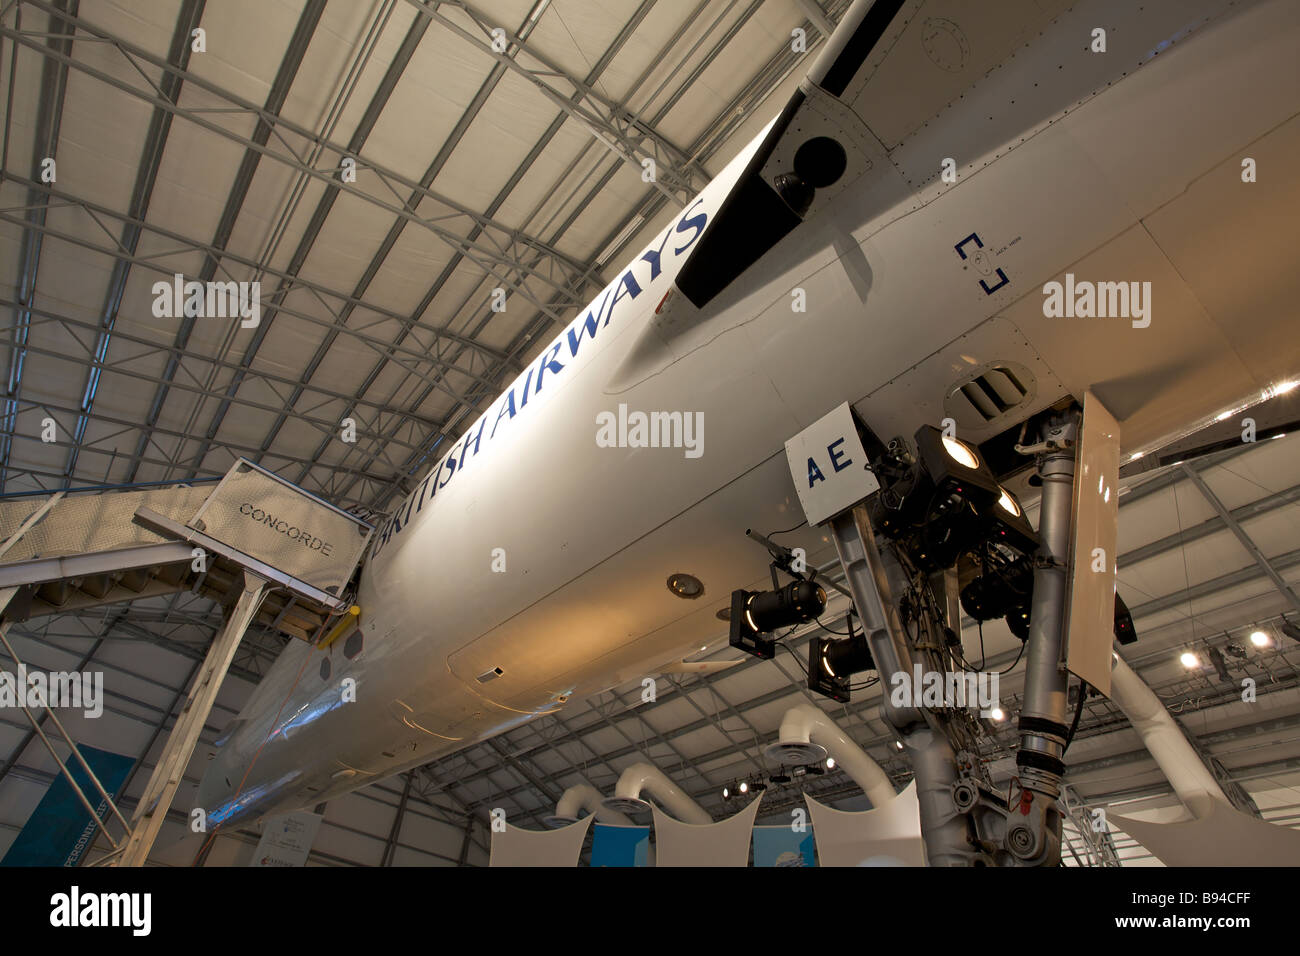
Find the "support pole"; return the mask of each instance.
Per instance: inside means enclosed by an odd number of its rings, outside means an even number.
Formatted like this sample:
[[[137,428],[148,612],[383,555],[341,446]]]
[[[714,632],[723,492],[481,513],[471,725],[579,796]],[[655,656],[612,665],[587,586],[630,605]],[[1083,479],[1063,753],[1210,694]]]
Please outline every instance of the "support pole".
[[[1022,788],[1019,806],[1008,825],[1006,848],[1022,861],[1055,866],[1060,859],[1061,819],[1057,805],[1064,769],[1063,756],[1068,734],[1067,713],[1068,674],[1064,649],[1076,443],[1077,417],[1071,414],[1066,421],[1045,425],[1045,442],[1036,464],[1042,484],[1039,526],[1040,549],[1036,557],[1026,662],[1024,701],[1019,722],[1020,744],[1016,759]]]
[[[127,866],[143,866],[161,827],[242,636],[256,614],[267,589],[267,581],[245,570],[243,589],[221,632],[210,647],[204,663],[136,809],[133,828],[123,852],[114,865]]]
[[[902,571],[895,559],[877,548],[865,505],[860,505],[831,519],[829,525],[884,688],[880,704],[883,720],[897,732],[914,769],[923,838],[929,866],[971,866],[978,854],[971,841],[966,817],[958,812],[952,799],[952,788],[958,777],[954,751],[936,717],[915,706],[895,706],[887,689],[892,675],[901,672],[912,678],[913,661],[892,596],[894,588],[891,579],[902,582]]]

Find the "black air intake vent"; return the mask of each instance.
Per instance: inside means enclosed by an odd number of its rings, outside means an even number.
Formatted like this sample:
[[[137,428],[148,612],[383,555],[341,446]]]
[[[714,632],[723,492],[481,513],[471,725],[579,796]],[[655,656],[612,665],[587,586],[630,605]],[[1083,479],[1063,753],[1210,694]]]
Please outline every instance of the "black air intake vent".
[[[1013,413],[1032,399],[1036,391],[1034,377],[1022,366],[1012,363],[995,363],[983,367],[975,376],[961,380],[950,388],[944,402],[946,412],[961,427],[978,427],[992,424]]]

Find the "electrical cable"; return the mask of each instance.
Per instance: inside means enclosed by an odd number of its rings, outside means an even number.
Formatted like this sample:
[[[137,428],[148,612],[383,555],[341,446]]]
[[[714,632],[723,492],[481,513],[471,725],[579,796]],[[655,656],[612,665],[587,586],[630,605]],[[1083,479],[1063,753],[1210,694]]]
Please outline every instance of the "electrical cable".
[[[1062,757],[1068,749],[1074,737],[1080,721],[1084,706],[1085,699],[1090,688],[1087,682],[1081,681],[1079,686],[1078,697],[1075,713],[1062,751]]]
[[[807,519],[788,529],[778,531],[770,532],[765,536],[770,539],[777,535],[781,535],[793,532],[794,531],[807,524]]]

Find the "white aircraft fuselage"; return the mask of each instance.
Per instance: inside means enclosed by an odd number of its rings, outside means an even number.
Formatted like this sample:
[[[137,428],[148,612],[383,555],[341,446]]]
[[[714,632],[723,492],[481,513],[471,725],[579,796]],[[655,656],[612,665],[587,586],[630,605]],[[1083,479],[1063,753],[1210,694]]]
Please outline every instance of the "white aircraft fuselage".
[[[788,528],[803,519],[782,449],[786,440],[845,400],[885,439],[945,418],[945,391],[971,369],[1008,360],[1030,370],[1036,386],[1014,420],[958,432],[976,444],[1063,398],[1092,388],[1122,422],[1124,451],[1137,451],[1243,400],[1297,370],[1297,334],[1270,344],[1294,317],[1297,187],[1287,182],[1300,140],[1300,85],[1294,65],[1300,19],[1292,2],[1163,1],[1144,5],[1079,3],[1046,22],[939,111],[899,136],[887,135],[890,106],[910,93],[900,88],[863,117],[874,133],[868,170],[699,310],[673,284],[765,135],[760,134],[580,312],[461,436],[377,533],[359,578],[360,641],[339,639],[327,650],[292,641],[251,697],[205,775],[198,800],[216,824],[312,805],[484,740],[584,696],[650,675],[726,634],[716,614],[736,587],[765,587],[768,557],[743,532]],[[1133,315],[1047,315],[1045,285],[1134,282],[1145,300]],[[785,538],[824,560],[834,552],[815,528]],[[665,586],[674,572],[701,579],[704,595],[682,600]],[[1096,26],[1108,28],[1107,53],[1086,49]],[[658,448],[636,430],[639,412],[654,426]],[[1256,163],[1257,182],[1242,181],[1245,158]],[[955,183],[944,179],[946,158],[955,159]]]

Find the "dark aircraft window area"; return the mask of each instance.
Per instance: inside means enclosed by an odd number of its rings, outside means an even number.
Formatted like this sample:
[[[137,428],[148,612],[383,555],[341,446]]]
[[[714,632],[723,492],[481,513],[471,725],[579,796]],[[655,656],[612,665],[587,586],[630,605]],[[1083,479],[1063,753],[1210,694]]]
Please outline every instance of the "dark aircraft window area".
[[[322,658],[320,669],[320,675],[322,680],[328,680],[331,674],[332,667],[330,658],[327,656]]]
[[[363,647],[363,635],[359,629],[353,632],[347,639],[344,645],[343,652],[344,656],[349,659],[355,658],[361,651]]]

